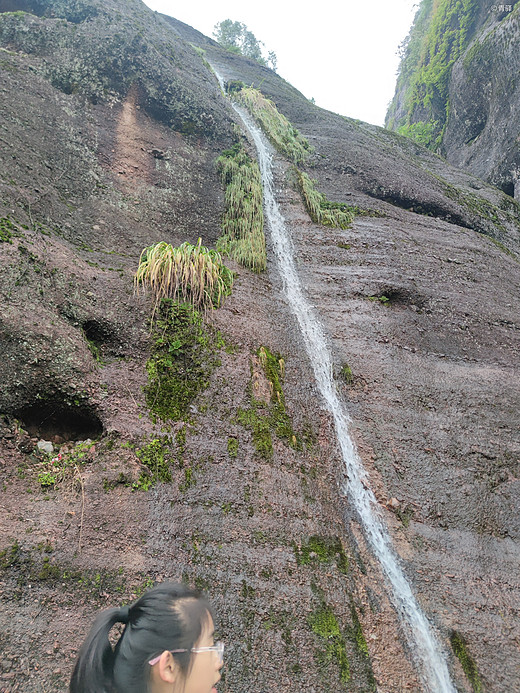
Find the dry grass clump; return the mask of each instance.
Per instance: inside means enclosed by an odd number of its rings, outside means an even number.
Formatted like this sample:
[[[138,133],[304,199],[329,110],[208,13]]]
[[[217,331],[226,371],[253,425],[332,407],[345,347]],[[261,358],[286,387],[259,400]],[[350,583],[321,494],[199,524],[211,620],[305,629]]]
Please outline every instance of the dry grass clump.
[[[316,190],[314,181],[305,173],[297,169],[296,170],[301,193],[308,211],[313,221],[331,227],[345,229],[349,227],[357,210],[344,203],[336,203],[328,201],[325,195]]]
[[[262,200],[263,196],[261,176],[258,164],[250,158],[241,145],[237,143],[232,149],[226,151],[217,160],[217,166],[226,189],[225,194],[225,210],[222,222],[223,235],[218,239],[217,246],[219,251],[230,256],[241,264],[257,272],[266,270],[266,252]]]
[[[165,242],[160,242],[144,249],[141,254],[137,271],[134,278],[134,285],[137,293],[140,286],[150,289],[155,296],[154,315],[162,298],[171,298],[175,300],[192,304],[195,309],[204,309],[218,307],[225,296],[230,294],[233,281],[233,273],[223,264],[220,254],[216,251],[202,246],[202,240],[200,237],[196,245],[185,242],[176,248]]]
[[[312,151],[308,141],[293,127],[288,119],[278,111],[274,103],[262,95],[260,91],[252,87],[246,87],[236,94],[237,100],[245,105],[265,132],[275,147],[282,153],[287,155],[295,163],[303,163]]]

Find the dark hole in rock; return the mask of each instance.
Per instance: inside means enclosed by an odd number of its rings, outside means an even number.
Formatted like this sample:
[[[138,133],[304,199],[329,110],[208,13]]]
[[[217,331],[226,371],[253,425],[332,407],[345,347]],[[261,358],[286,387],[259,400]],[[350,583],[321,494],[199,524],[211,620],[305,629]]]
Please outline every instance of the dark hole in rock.
[[[499,186],[502,191],[507,195],[513,198],[515,197],[515,185],[513,181],[508,181],[510,182],[506,182]]]
[[[68,406],[62,403],[46,402],[27,406],[15,413],[16,417],[20,420],[24,429],[28,431],[30,435],[47,440],[61,442],[72,440],[84,440],[88,438],[94,439],[99,437],[104,429],[97,415],[86,407],[80,407]]]
[[[111,341],[109,332],[105,326],[94,320],[88,320],[83,323],[82,327],[87,340],[95,344],[98,348]]]
[[[124,354],[125,350],[119,337],[114,331],[115,327],[108,322],[91,319],[82,323],[81,327],[91,350],[95,356],[103,357],[112,356],[120,357]]]
[[[434,203],[426,201],[421,201],[389,191],[376,188],[376,189],[367,191],[368,195],[375,198],[389,203],[395,206],[420,215],[435,217],[456,225],[466,228],[472,228],[461,216],[454,212]]]
[[[413,290],[400,287],[387,287],[380,288],[373,293],[369,294],[360,294],[364,298],[368,298],[372,300],[377,299],[382,303],[390,305],[407,306],[414,310],[422,310],[427,302],[426,298]]]

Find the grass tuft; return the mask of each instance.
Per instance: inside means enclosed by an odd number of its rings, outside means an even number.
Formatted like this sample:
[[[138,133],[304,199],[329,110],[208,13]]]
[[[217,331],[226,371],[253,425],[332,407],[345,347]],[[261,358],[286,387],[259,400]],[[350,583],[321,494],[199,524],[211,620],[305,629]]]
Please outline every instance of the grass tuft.
[[[194,308],[203,310],[219,306],[225,296],[230,294],[233,281],[233,273],[223,264],[220,254],[216,251],[202,246],[202,241],[200,237],[196,245],[185,242],[176,248],[165,242],[160,242],[144,249],[141,254],[137,271],[134,278],[134,285],[137,293],[140,286],[150,289],[155,297],[154,315],[162,299],[169,298],[185,303],[190,303]]]
[[[265,132],[275,147],[282,153],[288,156],[295,164],[305,162],[312,150],[307,140],[290,122],[284,115],[280,113],[273,102],[268,99],[258,90],[252,87],[246,87],[236,93],[237,100],[245,106]]]
[[[262,186],[260,170],[257,163],[250,158],[242,146],[238,142],[233,148],[224,152],[217,160],[217,166],[223,183],[226,187],[225,198],[225,210],[222,222],[223,235],[218,239],[217,247],[220,252],[231,257],[239,263],[257,272],[266,270],[266,248],[264,230],[264,218],[262,204]]]
[[[328,201],[326,196],[318,191],[315,187],[315,182],[304,172],[297,169],[297,174],[300,190],[306,207],[312,220],[317,223],[327,226],[335,228],[347,229],[351,224],[355,215],[358,210],[344,203],[336,203]]]

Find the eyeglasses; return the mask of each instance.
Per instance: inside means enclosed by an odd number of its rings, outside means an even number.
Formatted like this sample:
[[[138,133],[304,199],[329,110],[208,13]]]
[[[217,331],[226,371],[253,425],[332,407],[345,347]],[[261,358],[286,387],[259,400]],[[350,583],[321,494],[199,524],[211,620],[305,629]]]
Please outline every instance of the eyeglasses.
[[[219,663],[223,663],[223,658],[225,646],[223,642],[219,640],[215,645],[211,646],[196,648],[191,648],[191,650],[185,649],[179,649],[168,651],[172,654],[180,653],[189,651],[193,653],[214,652],[218,655]],[[152,666],[156,664],[160,659],[162,653],[156,657],[147,663]]]

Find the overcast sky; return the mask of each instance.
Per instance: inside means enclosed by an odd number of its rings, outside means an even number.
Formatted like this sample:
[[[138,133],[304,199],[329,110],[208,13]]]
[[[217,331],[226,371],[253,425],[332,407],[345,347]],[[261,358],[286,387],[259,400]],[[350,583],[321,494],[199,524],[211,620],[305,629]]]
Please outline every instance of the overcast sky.
[[[175,17],[211,37],[215,24],[225,19],[243,22],[265,46],[266,50],[274,50],[278,59],[277,73],[298,89],[308,98],[314,98],[317,105],[337,113],[383,126],[387,106],[393,95],[398,64],[397,50],[412,24],[418,0],[341,0],[318,0],[314,5],[278,0],[260,0],[256,2],[237,0],[143,0],[151,9]]]

